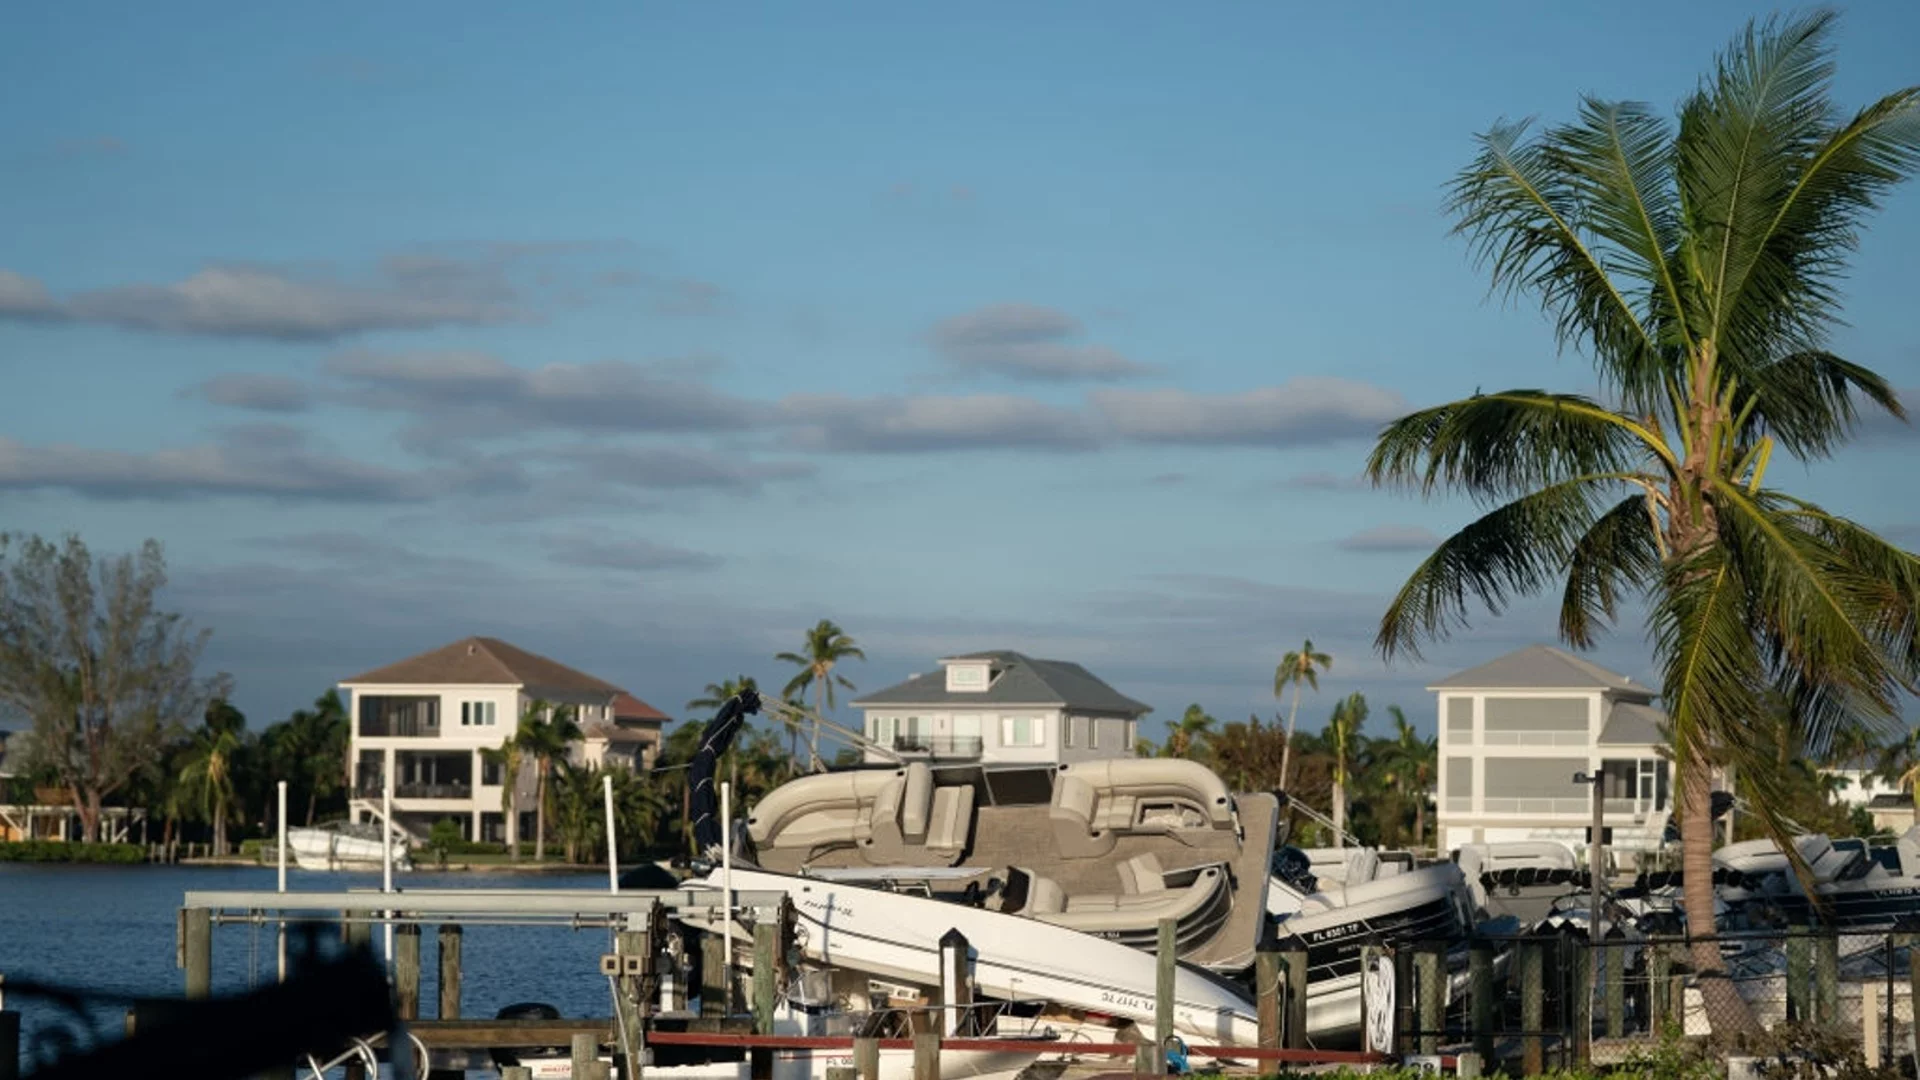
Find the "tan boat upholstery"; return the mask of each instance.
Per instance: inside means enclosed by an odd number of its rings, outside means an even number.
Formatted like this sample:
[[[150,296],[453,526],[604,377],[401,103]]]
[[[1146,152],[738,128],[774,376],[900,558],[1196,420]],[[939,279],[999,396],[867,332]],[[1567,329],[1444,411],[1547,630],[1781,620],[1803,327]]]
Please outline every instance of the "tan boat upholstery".
[[[1207,867],[1198,871],[1191,885],[1171,890],[1158,883],[1150,890],[1132,894],[1101,894],[1064,897],[1058,884],[1047,878],[1035,876],[1029,885],[1028,900],[1021,913],[1041,921],[1086,932],[1112,933],[1153,930],[1163,919],[1184,920],[1207,907],[1227,881],[1225,873],[1218,867]]]
[[[1117,868],[1124,893],[1142,895],[1165,890],[1164,871],[1157,857],[1150,851],[1124,861]]]
[[[1170,832],[1194,828],[1231,828],[1234,822],[1231,798],[1220,777],[1196,762],[1174,759],[1120,759],[1062,764],[1055,777],[1049,819],[1061,856],[1071,858],[1097,857],[1111,852],[1119,835]]]
[[[974,794],[972,786],[935,787],[930,768],[920,761],[908,764],[877,796],[870,811],[867,834],[861,843],[863,857],[872,865],[953,865],[965,848],[970,834]]]
[[[876,799],[890,785],[895,784],[903,770],[857,770],[797,778],[767,793],[754,807],[747,821],[749,834],[758,848],[781,850],[809,850],[858,844],[870,836],[870,819]]]

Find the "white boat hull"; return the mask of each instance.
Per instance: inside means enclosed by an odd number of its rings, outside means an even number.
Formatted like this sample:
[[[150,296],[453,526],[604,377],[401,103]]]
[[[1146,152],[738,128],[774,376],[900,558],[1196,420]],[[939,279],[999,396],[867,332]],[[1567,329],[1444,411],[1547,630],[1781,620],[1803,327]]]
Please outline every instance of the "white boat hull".
[[[319,828],[288,829],[287,837],[288,849],[298,867],[305,870],[334,871],[379,871],[383,866],[382,846],[379,840],[359,837]],[[413,869],[406,845],[396,840],[390,842],[395,871],[408,871]]]
[[[965,935],[973,952],[973,974],[980,993],[1008,1000],[1046,1000],[1072,1008],[1128,1019],[1151,1028],[1154,1022],[1157,961],[1152,954],[1084,933],[1017,916],[933,899],[737,867],[732,874],[735,890],[787,891],[798,915],[800,942],[809,958],[827,965],[923,984],[938,977],[941,937],[951,928]],[[1186,1038],[1208,1044],[1257,1045],[1258,1027],[1254,1003],[1238,985],[1183,964],[1176,974],[1174,1026]],[[720,917],[686,909],[679,917],[692,926],[719,931]],[[717,872],[691,885],[719,890],[721,874]]]

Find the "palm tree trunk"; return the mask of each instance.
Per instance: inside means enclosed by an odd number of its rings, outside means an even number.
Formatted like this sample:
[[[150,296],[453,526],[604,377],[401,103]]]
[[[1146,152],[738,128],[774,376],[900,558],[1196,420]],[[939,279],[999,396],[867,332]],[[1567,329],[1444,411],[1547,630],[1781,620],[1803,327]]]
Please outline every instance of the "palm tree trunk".
[[[512,774],[506,778],[507,785],[506,820],[505,824],[511,863],[518,863],[520,859],[519,814],[517,798],[517,770],[511,770]]]
[[[546,787],[547,783],[546,764],[545,759],[539,759],[536,763],[537,774],[536,797],[536,829],[534,858],[537,864],[544,861],[544,849],[546,834]]]
[[[822,680],[816,690],[816,705],[813,716],[810,721],[810,735],[809,739],[810,771],[817,772],[821,771],[821,761],[818,750],[820,715],[824,707],[825,681]]]
[[[1285,742],[1284,741],[1280,773],[1280,785],[1283,792],[1287,789],[1290,778],[1290,758],[1294,739],[1295,725],[1300,698],[1299,684],[1296,680],[1294,684],[1293,700],[1289,710]]]
[[[305,823],[310,828],[313,824],[317,807],[317,786],[315,787],[310,787]]]
[[[224,855],[226,848],[226,807],[224,798],[216,797],[215,806],[214,837],[215,855]]]
[[[1416,813],[1414,847],[1419,848],[1424,848],[1424,813],[1426,797],[1424,792],[1418,792],[1416,796]]]
[[[1760,1030],[1747,1004],[1725,973],[1715,928],[1712,851],[1711,790],[1710,766],[1695,754],[1681,771],[1681,823],[1683,890],[1691,957],[1703,996],[1703,1002],[1716,1034],[1723,1030],[1749,1032]]]
[[[1333,843],[1334,848],[1344,848],[1346,809],[1345,783],[1337,779],[1332,786],[1332,816],[1334,832]]]

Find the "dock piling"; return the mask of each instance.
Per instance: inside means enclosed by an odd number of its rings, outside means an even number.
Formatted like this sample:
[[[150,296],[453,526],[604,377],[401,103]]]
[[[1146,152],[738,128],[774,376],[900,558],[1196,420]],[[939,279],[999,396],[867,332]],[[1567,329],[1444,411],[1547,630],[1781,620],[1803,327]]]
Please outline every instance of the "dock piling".
[[[590,1066],[598,1061],[599,1041],[598,1037],[590,1033],[579,1032],[571,1035],[570,1052],[572,1075],[578,1080],[587,1076]]]
[[[755,1033],[768,1036],[773,1033],[773,1016],[776,994],[775,974],[778,928],[770,922],[760,921],[754,925],[752,972],[752,1007]]]
[[[859,1080],[879,1080],[879,1043],[877,1038],[868,1035],[854,1038],[853,1047],[853,1062]]]
[[[420,1018],[421,958],[421,933],[419,925],[409,923],[395,927],[394,988],[396,999],[396,1015],[403,1020],[416,1020]]]
[[[1304,949],[1294,949],[1281,952],[1281,963],[1284,974],[1284,995],[1282,1006],[1284,1047],[1292,1049],[1304,1049],[1307,1045],[1306,1006],[1308,975],[1308,955]]]
[[[202,999],[211,995],[211,958],[212,938],[211,911],[200,908],[183,909],[181,921],[181,965],[184,970],[185,996],[190,999]]]
[[[1158,921],[1156,960],[1155,1038],[1157,1050],[1155,1074],[1163,1074],[1165,1070],[1164,1048],[1174,1033],[1174,1005],[1178,957],[1177,944],[1177,921],[1169,918]]]
[[[1494,995],[1494,951],[1491,943],[1477,938],[1469,946],[1469,983],[1471,1019],[1470,1026],[1473,1033],[1474,1052],[1481,1061],[1494,1061],[1494,1036],[1496,1003]]]
[[[1418,989],[1418,1038],[1419,1054],[1433,1055],[1438,1053],[1445,1022],[1446,1001],[1448,992],[1445,970],[1445,956],[1441,946],[1434,945],[1420,949],[1415,955]]]
[[[1817,1020],[1823,1024],[1837,1024],[1843,1022],[1839,1009],[1838,976],[1839,953],[1837,932],[1829,927],[1824,928],[1816,940],[1816,972]]]
[[[723,1017],[731,1014],[731,979],[725,938],[720,933],[708,932],[701,937],[701,1016],[706,1017]]]
[[[942,1028],[944,1035],[961,1036],[969,1033],[972,1026],[972,999],[970,973],[971,948],[967,938],[956,928],[951,928],[940,939],[941,960]]]
[[[1282,1045],[1281,1004],[1282,989],[1281,956],[1276,952],[1264,950],[1256,954],[1255,980],[1258,1032],[1258,1043],[1261,1048],[1276,1049]]]
[[[1544,942],[1537,938],[1528,938],[1520,942],[1517,948],[1517,961],[1521,983],[1522,1076],[1537,1076],[1544,1070],[1544,1047],[1542,1033],[1544,1018]]]
[[[913,1041],[913,1080],[940,1080],[940,1063],[941,1037],[938,1025],[934,1024],[915,1034]]]
[[[442,924],[438,930],[439,995],[438,1018],[444,1020],[459,1019],[461,1014],[461,996],[463,928],[460,924]]]

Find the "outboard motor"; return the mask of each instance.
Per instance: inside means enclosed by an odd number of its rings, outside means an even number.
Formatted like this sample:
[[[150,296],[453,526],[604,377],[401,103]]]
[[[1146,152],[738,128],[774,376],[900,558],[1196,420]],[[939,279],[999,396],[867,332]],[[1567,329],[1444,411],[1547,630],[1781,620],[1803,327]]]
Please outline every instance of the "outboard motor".
[[[1311,859],[1304,851],[1294,845],[1287,845],[1277,849],[1270,862],[1271,875],[1304,895],[1317,892],[1317,878],[1311,871]]]

